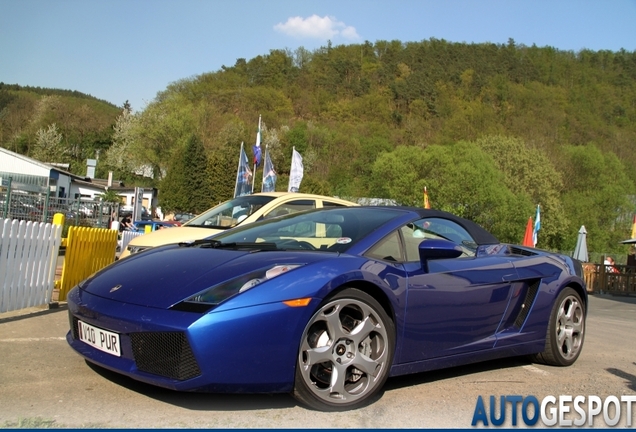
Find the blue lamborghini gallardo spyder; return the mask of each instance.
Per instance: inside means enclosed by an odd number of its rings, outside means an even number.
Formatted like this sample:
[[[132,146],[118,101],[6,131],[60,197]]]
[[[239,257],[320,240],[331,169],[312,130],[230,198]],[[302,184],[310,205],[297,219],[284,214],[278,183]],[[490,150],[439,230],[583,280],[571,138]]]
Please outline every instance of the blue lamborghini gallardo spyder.
[[[143,382],[180,391],[275,393],[290,392],[302,405],[319,410],[345,410],[367,405],[377,398],[388,377],[513,356],[529,356],[535,361],[564,367],[574,363],[582,351],[588,298],[580,262],[569,257],[523,246],[501,243],[478,224],[442,211],[404,207],[343,207],[305,211],[241,226],[201,240],[152,248],[114,263],[78,284],[68,295],[70,330],[66,338],[71,347],[89,362]]]

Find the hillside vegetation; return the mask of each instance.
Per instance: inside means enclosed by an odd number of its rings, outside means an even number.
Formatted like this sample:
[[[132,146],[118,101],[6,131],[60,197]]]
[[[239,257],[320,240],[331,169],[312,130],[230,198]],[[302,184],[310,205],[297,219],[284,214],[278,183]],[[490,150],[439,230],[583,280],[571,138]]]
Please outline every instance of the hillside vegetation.
[[[542,219],[538,248],[572,251],[580,225],[587,227],[589,250],[601,252],[626,252],[617,242],[630,237],[636,179],[636,52],[562,51],[553,48],[507,44],[465,44],[433,39],[419,42],[381,41],[370,43],[323,47],[317,50],[278,50],[211,72],[172,83],[139,114],[93,99],[70,94],[44,94],[23,88],[0,87],[0,141],[3,146],[35,157],[46,148],[53,149],[47,157],[68,162],[82,174],[85,159],[100,151],[98,174],[113,170],[118,178],[134,180],[134,173],[141,165],[155,172],[154,185],[160,188],[160,204],[169,210],[200,211],[233,195],[240,143],[245,141],[248,157],[256,137],[258,118],[262,115],[263,146],[267,145],[279,176],[277,189],[286,190],[293,146],[302,154],[305,170],[301,191],[341,196],[391,198],[403,204],[421,206],[425,185],[433,206],[477,221],[504,241],[521,242],[527,221],[541,203]],[[190,189],[194,183],[209,190],[202,197]],[[257,171],[255,190],[260,190],[261,170]],[[188,200],[174,198],[192,195]]]

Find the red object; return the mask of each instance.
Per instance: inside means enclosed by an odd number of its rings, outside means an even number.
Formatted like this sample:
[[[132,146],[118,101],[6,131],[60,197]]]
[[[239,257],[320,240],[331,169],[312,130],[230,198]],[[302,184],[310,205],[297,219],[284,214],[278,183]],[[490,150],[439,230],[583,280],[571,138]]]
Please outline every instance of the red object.
[[[531,216],[528,220],[526,229],[522,245],[525,246],[534,247],[533,238],[533,225],[532,218]]]

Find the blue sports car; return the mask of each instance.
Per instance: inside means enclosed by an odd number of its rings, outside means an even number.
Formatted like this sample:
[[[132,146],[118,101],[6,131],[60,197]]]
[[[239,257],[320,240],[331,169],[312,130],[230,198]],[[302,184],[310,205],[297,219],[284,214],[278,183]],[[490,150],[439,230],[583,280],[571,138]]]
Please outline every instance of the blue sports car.
[[[147,383],[180,391],[233,392],[291,392],[303,405],[320,410],[342,410],[356,408],[374,400],[388,377],[511,356],[530,355],[535,361],[562,366],[572,365],[581,352],[584,339],[587,295],[580,262],[569,257],[522,246],[503,244],[477,224],[442,211],[402,207],[350,207],[301,212],[240,227],[203,240],[157,247],[119,261],[81,282],[68,295],[70,330],[66,338],[71,347],[90,362]]]

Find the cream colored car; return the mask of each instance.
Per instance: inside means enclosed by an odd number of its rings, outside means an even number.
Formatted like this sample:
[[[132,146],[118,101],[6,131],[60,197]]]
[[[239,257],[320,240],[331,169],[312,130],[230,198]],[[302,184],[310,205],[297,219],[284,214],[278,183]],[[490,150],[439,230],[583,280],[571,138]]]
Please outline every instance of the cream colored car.
[[[242,196],[222,203],[212,208],[190,220],[181,227],[159,230],[133,238],[121,254],[120,259],[152,247],[173,243],[192,241],[204,238],[234,227],[240,224],[243,225],[261,220],[310,209],[346,206],[357,206],[358,204],[337,198],[310,194],[279,192],[268,192]]]

